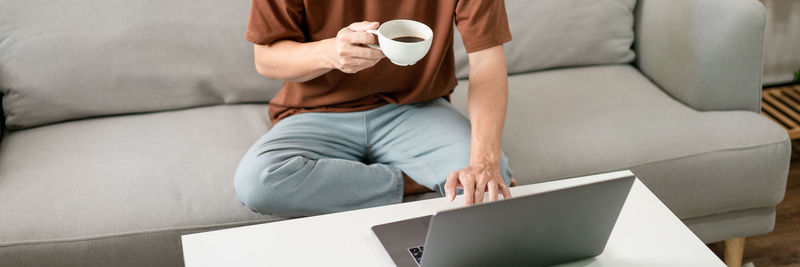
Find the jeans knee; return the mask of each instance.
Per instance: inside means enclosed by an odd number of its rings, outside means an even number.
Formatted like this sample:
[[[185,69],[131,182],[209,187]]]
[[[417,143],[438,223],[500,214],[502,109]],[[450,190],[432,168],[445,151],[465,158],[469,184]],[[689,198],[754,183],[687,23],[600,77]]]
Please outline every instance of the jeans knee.
[[[241,173],[237,172],[234,185],[237,196],[241,204],[253,211],[263,215],[281,215],[281,207],[285,207],[286,203],[282,203],[282,199],[285,199],[281,191],[271,184],[267,178],[259,175],[246,175],[246,173]]]
[[[260,207],[260,202],[258,198],[263,195],[263,187],[260,185],[258,172],[243,170],[241,165],[237,170],[234,179],[234,189],[241,204],[253,211],[258,213],[265,214]]]
[[[265,166],[253,165],[243,161],[237,170],[234,179],[234,187],[238,198],[241,203],[252,211],[265,215],[292,216],[291,186],[296,183],[294,180],[301,171],[301,168],[293,168],[291,161],[296,159],[287,159],[287,161],[270,164],[265,164]]]

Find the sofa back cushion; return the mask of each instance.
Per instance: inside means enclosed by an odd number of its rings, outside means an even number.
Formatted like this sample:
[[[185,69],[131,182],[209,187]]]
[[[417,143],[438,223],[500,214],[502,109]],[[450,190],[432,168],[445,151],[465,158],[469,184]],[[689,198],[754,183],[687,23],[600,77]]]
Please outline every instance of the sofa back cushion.
[[[0,89],[4,94],[3,101],[7,127],[18,129],[66,120],[105,115],[157,111],[236,102],[266,102],[280,89],[281,83],[264,78],[257,74],[253,65],[253,46],[243,39],[249,13],[249,1],[185,0],[63,0],[57,1],[35,0],[0,0]]]
[[[633,24],[634,20],[633,14],[636,0],[505,0],[506,8],[513,40],[504,45],[509,73],[519,73],[559,67],[590,65],[629,63],[634,60],[635,55],[631,47],[634,40]],[[454,43],[456,54],[455,60],[457,68],[456,74],[460,79],[468,76],[468,63],[461,37],[456,31]]]
[[[266,102],[281,88],[281,82],[267,79],[258,75],[253,68],[252,46],[243,39],[249,8],[249,1],[222,2],[209,0],[143,0],[137,1],[115,0],[0,0],[0,86],[7,127],[16,129],[73,119],[107,115],[157,111],[238,102]],[[557,67],[632,62],[634,54],[630,47],[633,40],[633,8],[636,0],[506,0],[506,6],[514,40],[505,46],[510,74]],[[467,59],[460,36],[455,36],[457,76],[462,79],[468,75]]]

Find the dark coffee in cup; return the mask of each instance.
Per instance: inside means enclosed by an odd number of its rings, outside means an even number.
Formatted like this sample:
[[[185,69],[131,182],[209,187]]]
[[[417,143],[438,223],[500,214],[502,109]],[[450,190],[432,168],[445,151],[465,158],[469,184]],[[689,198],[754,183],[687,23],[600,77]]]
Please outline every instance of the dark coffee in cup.
[[[378,44],[369,44],[368,46],[372,48],[381,50],[386,57],[393,63],[399,66],[407,66],[412,65],[425,56],[430,48],[433,38],[433,32],[428,26],[423,23],[411,20],[400,19],[385,22],[376,30],[367,30],[368,33],[375,34],[378,38]]]
[[[410,43],[414,43],[424,41],[424,39],[419,37],[411,36],[400,36],[402,37],[398,37],[392,38],[392,40],[401,42]]]

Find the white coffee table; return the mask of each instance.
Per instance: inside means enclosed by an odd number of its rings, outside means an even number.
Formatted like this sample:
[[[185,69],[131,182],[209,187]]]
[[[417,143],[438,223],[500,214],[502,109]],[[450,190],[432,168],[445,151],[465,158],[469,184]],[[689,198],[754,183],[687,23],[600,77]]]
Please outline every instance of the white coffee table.
[[[460,196],[452,203],[441,198],[276,222],[187,235],[182,236],[185,265],[191,267],[214,266],[394,266],[392,261],[370,229],[374,225],[431,214],[436,211],[458,207],[464,202]],[[610,237],[605,251],[597,257],[565,264],[561,266],[726,266],[686,226],[637,179],[634,184]],[[583,182],[587,179],[604,179],[610,176],[619,176],[617,172],[515,187],[510,190],[516,196],[549,190]]]

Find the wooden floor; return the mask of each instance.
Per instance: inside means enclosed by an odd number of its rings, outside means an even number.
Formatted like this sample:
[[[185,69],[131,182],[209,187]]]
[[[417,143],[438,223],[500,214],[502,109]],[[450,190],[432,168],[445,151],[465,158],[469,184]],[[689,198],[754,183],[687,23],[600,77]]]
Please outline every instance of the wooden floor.
[[[800,152],[795,150],[790,168],[786,194],[784,200],[777,207],[776,223],[774,231],[769,234],[755,237],[747,238],[746,242],[743,263],[752,262],[756,267],[775,266],[796,266],[800,267],[800,156],[796,155]],[[713,244],[709,246],[720,256],[721,249],[721,244]]]

